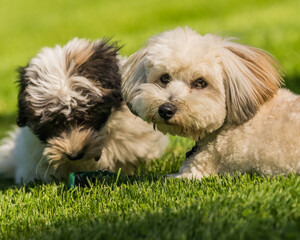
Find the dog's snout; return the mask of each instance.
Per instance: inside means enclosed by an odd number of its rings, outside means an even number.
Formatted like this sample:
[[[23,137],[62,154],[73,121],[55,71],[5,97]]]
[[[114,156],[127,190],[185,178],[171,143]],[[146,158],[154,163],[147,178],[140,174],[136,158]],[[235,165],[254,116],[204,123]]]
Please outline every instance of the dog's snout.
[[[170,103],[166,103],[162,105],[161,105],[158,110],[158,114],[164,119],[167,120],[173,117],[177,110],[177,107],[174,105]]]
[[[81,152],[69,154],[65,154],[67,155],[68,159],[74,161],[75,160],[79,160],[83,158],[84,154],[84,153],[82,150]]]
[[[102,153],[102,151],[100,154],[95,157],[94,156],[95,161],[99,161],[101,157]]]

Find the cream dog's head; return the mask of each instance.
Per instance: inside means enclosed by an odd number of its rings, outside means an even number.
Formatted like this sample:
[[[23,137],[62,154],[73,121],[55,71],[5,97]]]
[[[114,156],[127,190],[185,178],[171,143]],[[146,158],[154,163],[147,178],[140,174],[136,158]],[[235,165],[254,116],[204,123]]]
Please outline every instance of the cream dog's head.
[[[269,100],[277,91],[282,81],[279,64],[269,55],[264,51],[251,47],[243,45],[209,34],[202,36],[187,27],[165,32],[149,40],[146,46],[131,56],[124,67],[124,78],[122,88],[124,97],[131,111],[148,122],[152,122],[162,132],[189,137],[196,139],[216,130],[226,123],[233,124],[240,124],[251,118],[263,103]]]

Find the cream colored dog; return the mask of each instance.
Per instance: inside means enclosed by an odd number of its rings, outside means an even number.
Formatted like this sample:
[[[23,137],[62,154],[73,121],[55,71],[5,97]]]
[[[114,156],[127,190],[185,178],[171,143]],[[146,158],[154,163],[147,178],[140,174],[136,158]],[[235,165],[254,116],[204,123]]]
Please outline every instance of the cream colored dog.
[[[279,65],[268,53],[253,47],[243,45],[209,34],[202,36],[188,28],[178,28],[171,31],[165,32],[149,40],[146,46],[131,56],[125,66],[124,82],[122,88],[124,98],[132,112],[148,122],[152,122],[157,129],[165,133],[193,138],[196,142],[196,146],[189,152],[183,165],[174,177],[200,178],[213,174],[220,174],[240,172],[245,173],[253,172],[272,175],[293,173],[300,173],[300,97],[285,89],[279,89],[282,82],[281,69]]]

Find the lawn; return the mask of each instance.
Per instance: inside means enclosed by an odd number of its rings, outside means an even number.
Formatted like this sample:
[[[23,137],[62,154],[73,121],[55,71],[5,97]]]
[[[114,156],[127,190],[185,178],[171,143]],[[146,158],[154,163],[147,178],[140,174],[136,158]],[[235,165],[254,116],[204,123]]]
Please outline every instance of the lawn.
[[[198,181],[164,179],[163,175],[177,171],[184,157],[185,151],[189,150],[194,143],[190,140],[171,136],[171,143],[163,157],[146,166],[141,167],[134,178],[111,176],[101,180],[92,188],[68,190],[67,184],[63,182],[45,185],[38,183],[22,187],[14,186],[12,181],[0,179],[0,239],[201,239],[300,239],[300,176],[277,177],[273,178],[252,175],[214,176]],[[30,0],[1,0],[0,17],[0,63],[0,138],[4,137],[7,130],[12,129],[16,119],[17,79],[16,70],[18,66],[27,64],[28,60],[36,54],[41,47],[64,43],[76,36],[93,40],[107,35],[122,44],[121,55],[129,55],[141,47],[148,38],[162,31],[185,25],[190,26],[201,34],[214,33],[225,37],[234,36],[242,43],[265,49],[274,55],[286,71],[286,87],[300,94],[300,2],[296,0],[261,0],[241,1],[237,0],[217,1],[193,0],[189,1],[175,0],[166,1],[156,0],[104,0],[100,1],[90,0],[54,0],[50,1]]]

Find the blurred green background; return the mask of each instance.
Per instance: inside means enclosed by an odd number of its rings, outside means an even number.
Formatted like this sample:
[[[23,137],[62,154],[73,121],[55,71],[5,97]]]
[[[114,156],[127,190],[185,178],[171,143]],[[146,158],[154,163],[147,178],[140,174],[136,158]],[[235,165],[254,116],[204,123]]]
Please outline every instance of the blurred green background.
[[[17,75],[16,70],[18,66],[27,64],[28,60],[35,55],[44,46],[53,46],[57,44],[63,44],[75,37],[87,38],[92,40],[108,36],[124,45],[120,52],[124,55],[129,55],[141,47],[148,38],[165,30],[187,25],[202,34],[213,33],[226,37],[235,36],[243,43],[265,49],[275,56],[282,65],[286,71],[286,87],[300,94],[300,0],[252,0],[248,1],[232,0],[223,1],[211,0],[193,0],[189,1],[177,0],[166,1],[158,0],[104,0],[100,1],[90,0],[81,1],[77,0],[54,0],[50,1],[40,0],[0,0],[0,57],[1,61],[0,68],[0,137],[4,137],[4,133],[15,122],[16,114],[17,84],[16,86]]]

